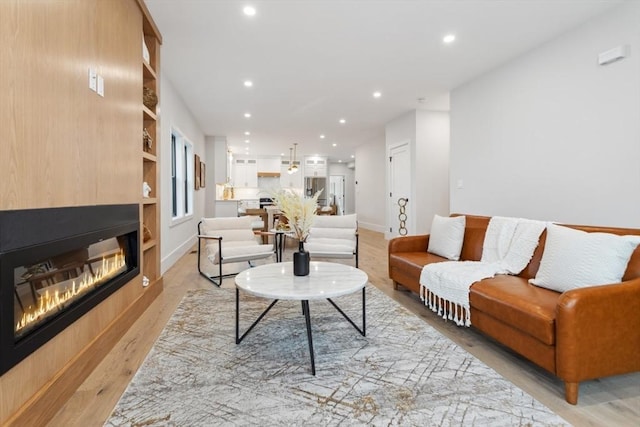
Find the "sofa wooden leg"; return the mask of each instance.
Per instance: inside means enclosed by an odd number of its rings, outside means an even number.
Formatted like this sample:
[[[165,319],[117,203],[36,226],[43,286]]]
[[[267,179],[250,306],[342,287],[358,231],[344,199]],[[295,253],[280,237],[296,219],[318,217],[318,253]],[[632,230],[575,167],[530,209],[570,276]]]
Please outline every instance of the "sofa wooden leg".
[[[578,400],[579,384],[578,382],[566,382],[565,380],[565,400],[569,403],[573,405],[576,405]]]

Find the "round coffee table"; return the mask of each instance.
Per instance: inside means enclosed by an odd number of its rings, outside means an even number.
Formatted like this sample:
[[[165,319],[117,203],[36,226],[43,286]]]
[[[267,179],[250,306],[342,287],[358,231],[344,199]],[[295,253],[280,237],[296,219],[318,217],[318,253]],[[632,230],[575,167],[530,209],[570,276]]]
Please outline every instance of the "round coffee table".
[[[260,321],[279,300],[299,300],[302,304],[302,309],[305,319],[310,354],[312,375],[315,375],[315,364],[310,319],[309,300],[327,299],[338,311],[362,336],[366,336],[366,318],[365,287],[369,279],[365,272],[354,267],[341,264],[325,262],[311,262],[309,276],[294,276],[292,262],[281,263],[269,264],[248,269],[237,275],[235,279],[236,287],[236,344],[240,344],[245,337]],[[274,300],[267,308],[241,336],[239,329],[239,290],[255,296]],[[362,330],[334,303],[331,298],[337,297],[353,293],[362,289]]]

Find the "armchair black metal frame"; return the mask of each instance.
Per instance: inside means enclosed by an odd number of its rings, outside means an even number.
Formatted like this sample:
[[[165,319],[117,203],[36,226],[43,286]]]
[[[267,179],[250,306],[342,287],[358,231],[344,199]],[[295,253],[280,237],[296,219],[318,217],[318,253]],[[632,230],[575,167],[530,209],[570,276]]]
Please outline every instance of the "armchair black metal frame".
[[[199,274],[215,285],[220,287],[224,278],[232,277],[238,274],[239,272],[223,274],[223,267],[224,259],[222,255],[222,246],[223,236],[202,235],[201,228],[202,220],[198,224],[198,235],[197,264]],[[219,259],[218,266],[219,273],[217,276],[217,282],[215,278],[202,271],[201,264],[202,240],[216,240],[218,243],[218,255]],[[254,267],[251,262],[254,259],[246,259],[250,267]],[[271,233],[255,232],[253,233],[257,235],[269,234]],[[257,259],[266,258],[263,254],[254,258]],[[242,263],[245,259],[237,261]]]

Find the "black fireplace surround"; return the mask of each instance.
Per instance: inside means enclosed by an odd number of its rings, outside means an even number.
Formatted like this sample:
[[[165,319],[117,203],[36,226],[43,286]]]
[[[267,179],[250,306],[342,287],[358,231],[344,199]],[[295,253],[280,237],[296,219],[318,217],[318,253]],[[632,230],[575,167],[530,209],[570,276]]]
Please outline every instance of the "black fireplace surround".
[[[138,204],[126,204],[0,211],[0,376],[6,372],[139,274],[140,221]],[[28,312],[24,299],[28,299],[33,306],[42,305],[43,295],[56,290],[77,295],[38,318],[36,324],[20,330],[16,319]],[[98,258],[88,259],[96,247],[103,251],[105,247],[116,248],[101,258],[103,265],[107,259],[117,259],[120,267],[111,274],[102,276]],[[82,292],[69,292],[71,288],[76,291],[76,280],[80,279],[79,274],[94,278],[98,284],[87,285]],[[59,268],[63,258],[71,266],[69,259],[79,254],[85,257],[75,261],[75,268]]]

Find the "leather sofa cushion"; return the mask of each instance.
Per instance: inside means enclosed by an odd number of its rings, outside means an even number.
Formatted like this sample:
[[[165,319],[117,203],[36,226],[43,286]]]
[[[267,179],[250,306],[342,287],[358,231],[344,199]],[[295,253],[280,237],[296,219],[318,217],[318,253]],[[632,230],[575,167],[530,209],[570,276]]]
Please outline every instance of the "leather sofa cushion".
[[[421,252],[402,252],[389,254],[389,263],[391,267],[403,270],[411,276],[415,276],[415,280],[418,282],[424,265],[437,262],[449,261],[448,259],[426,252],[419,251]]]
[[[473,284],[470,289],[470,305],[472,310],[478,310],[520,330],[548,345],[555,345],[555,312],[560,293],[529,284],[526,279],[515,276],[497,275],[493,278],[480,281]]]

